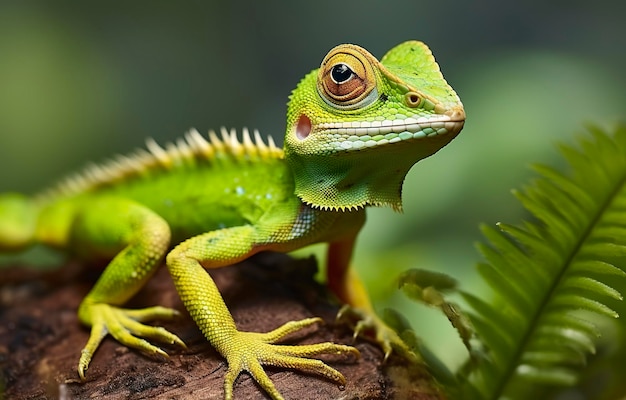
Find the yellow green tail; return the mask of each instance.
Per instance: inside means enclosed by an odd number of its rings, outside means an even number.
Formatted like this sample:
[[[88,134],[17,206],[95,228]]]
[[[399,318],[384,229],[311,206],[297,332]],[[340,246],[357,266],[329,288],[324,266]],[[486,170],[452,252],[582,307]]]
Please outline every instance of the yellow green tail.
[[[7,193],[5,194],[0,194],[0,252],[19,251],[33,243],[35,235],[37,219],[37,213],[36,208],[29,197],[16,193]]]

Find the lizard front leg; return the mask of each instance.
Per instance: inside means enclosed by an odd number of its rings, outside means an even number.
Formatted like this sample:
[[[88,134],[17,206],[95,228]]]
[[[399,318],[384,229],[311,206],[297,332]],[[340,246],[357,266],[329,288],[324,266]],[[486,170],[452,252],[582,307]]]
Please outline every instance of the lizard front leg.
[[[328,343],[295,346],[274,344],[289,334],[319,322],[319,317],[289,322],[271,332],[263,333],[239,331],[214,282],[204,268],[215,268],[232,264],[247,257],[264,248],[255,227],[248,225],[209,232],[190,239],[182,243],[167,255],[167,265],[181,299],[195,322],[208,340],[227,361],[229,367],[224,381],[225,399],[230,400],[233,396],[233,384],[240,373],[246,370],[273,399],[283,399],[263,369],[263,365],[269,365],[302,370],[319,374],[342,385],[345,384],[345,379],[340,373],[319,360],[307,357],[323,354],[358,355],[358,351],[353,347]]]
[[[150,339],[183,347],[184,343],[175,335],[162,328],[145,325],[141,323],[153,319],[171,319],[179,314],[176,310],[160,307],[152,307],[140,310],[130,310],[118,307],[135,294],[154,273],[168,248],[170,240],[170,229],[166,222],[159,216],[144,206],[122,198],[106,198],[90,200],[77,214],[74,221],[71,234],[72,243],[79,253],[94,254],[107,257],[114,256],[92,289],[81,303],[78,312],[79,320],[92,328],[88,342],[82,351],[78,366],[78,374],[83,380],[92,357],[102,340],[109,334],[126,346],[135,348],[149,355],[160,357],[167,357],[166,353],[143,338]]]
[[[372,331],[374,341],[380,345],[384,353],[385,361],[394,350],[409,360],[417,360],[416,356],[392,328],[387,325],[375,312],[365,287],[355,270],[350,267],[356,236],[349,236],[341,240],[330,242],[327,257],[327,276],[328,286],[339,299],[347,305],[339,312],[338,319],[358,319],[354,327],[354,336],[356,337],[368,331]]]

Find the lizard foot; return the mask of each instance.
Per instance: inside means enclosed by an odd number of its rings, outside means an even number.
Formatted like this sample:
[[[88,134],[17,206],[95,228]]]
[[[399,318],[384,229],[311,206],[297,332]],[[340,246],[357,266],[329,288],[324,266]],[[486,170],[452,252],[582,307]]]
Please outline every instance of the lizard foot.
[[[82,381],[85,379],[85,374],[93,355],[101,342],[110,333],[117,341],[126,346],[134,348],[154,358],[168,358],[168,354],[144,339],[150,339],[156,341],[186,348],[184,342],[175,335],[163,328],[145,325],[141,322],[158,319],[163,320],[172,320],[181,314],[173,309],[158,306],[134,310],[124,309],[102,303],[82,305],[79,313],[81,319],[91,325],[91,331],[89,339],[81,354],[78,365],[78,373]]]
[[[348,305],[344,305],[339,312],[336,320],[350,323],[354,328],[354,340],[359,336],[371,339],[380,346],[384,353],[384,362],[386,362],[391,353],[395,351],[407,360],[416,363],[420,361],[420,357],[415,354],[400,337],[395,330],[392,329],[375,314]]]
[[[247,371],[269,395],[273,400],[279,400],[283,398],[261,366],[268,365],[300,370],[321,375],[341,385],[345,385],[346,381],[343,375],[320,360],[307,357],[325,354],[361,356],[356,348],[349,346],[335,344],[330,342],[307,345],[279,345],[273,344],[282,339],[287,335],[319,322],[321,318],[311,318],[302,320],[289,322],[269,333],[245,332],[235,331],[232,337],[224,341],[219,350],[227,360],[229,366],[224,380],[225,400],[233,399],[233,384],[241,372]]]

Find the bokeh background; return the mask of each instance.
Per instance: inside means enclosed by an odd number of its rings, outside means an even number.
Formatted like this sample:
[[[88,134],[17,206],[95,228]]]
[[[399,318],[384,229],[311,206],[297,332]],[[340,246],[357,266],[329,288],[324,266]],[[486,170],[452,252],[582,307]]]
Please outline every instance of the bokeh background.
[[[458,365],[466,355],[455,333],[439,313],[408,303],[395,287],[396,274],[408,268],[425,268],[453,274],[467,290],[482,291],[473,268],[479,258],[473,244],[480,239],[478,223],[519,222],[525,215],[509,191],[522,185],[533,175],[528,166],[533,163],[559,164],[555,142],[573,143],[587,122],[609,128],[624,118],[626,99],[626,3],[618,1],[546,0],[504,1],[326,1],[110,1],[104,2],[56,1],[1,1],[0,6],[0,191],[33,192],[82,165],[142,146],[147,136],[162,143],[174,139],[191,127],[204,131],[222,126],[256,128],[282,142],[287,96],[305,72],[317,67],[328,49],[340,43],[355,42],[380,57],[391,47],[407,39],[421,39],[431,47],[446,77],[464,102],[468,118],[464,131],[452,144],[430,159],[420,162],[408,175],[404,190],[404,216],[388,210],[372,210],[359,244],[355,264],[361,270],[380,308],[389,306],[401,309],[427,344],[451,367]]]

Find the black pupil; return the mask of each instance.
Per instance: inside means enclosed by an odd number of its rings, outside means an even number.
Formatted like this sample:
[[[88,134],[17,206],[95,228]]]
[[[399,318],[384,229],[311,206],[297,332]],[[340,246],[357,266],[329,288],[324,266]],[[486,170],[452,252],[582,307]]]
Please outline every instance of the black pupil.
[[[343,83],[349,80],[353,76],[353,71],[345,64],[338,64],[332,67],[331,76],[334,81],[339,84]]]

